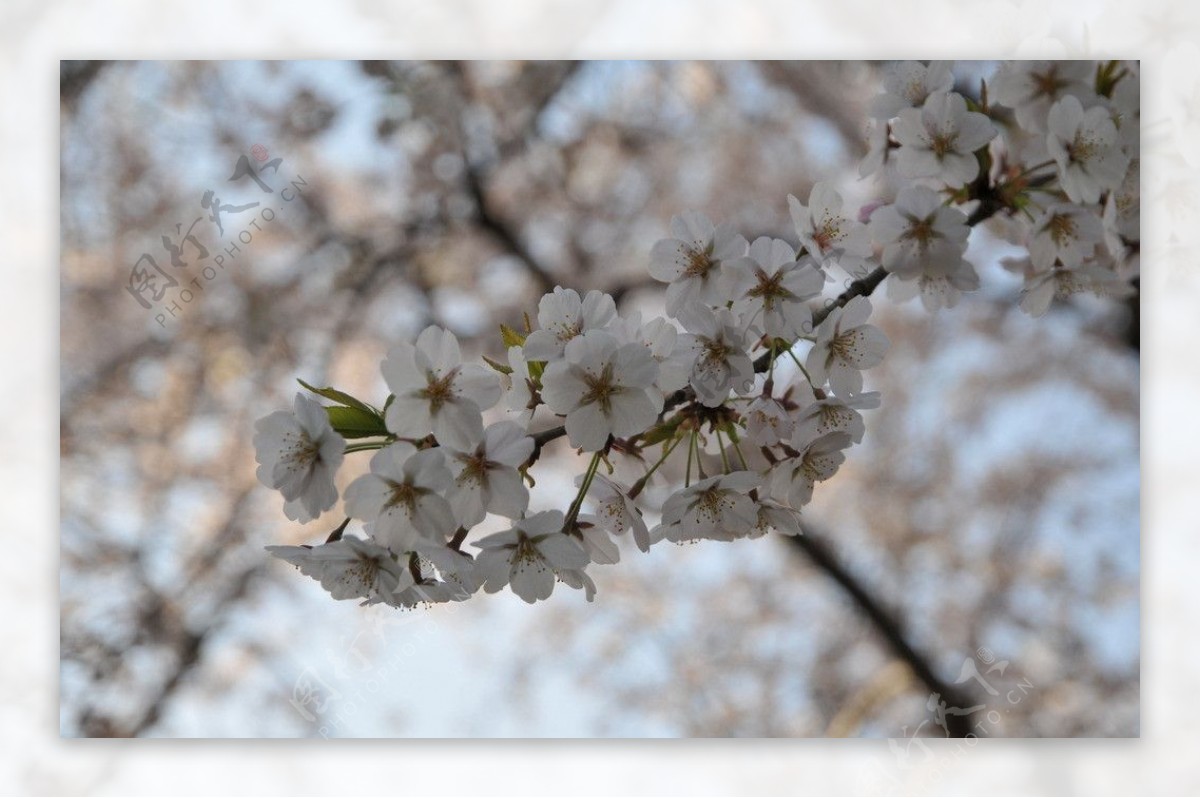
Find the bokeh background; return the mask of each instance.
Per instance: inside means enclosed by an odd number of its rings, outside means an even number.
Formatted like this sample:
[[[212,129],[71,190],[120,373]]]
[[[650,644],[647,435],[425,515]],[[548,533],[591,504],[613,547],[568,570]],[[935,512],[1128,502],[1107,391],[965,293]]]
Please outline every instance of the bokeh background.
[[[623,311],[661,312],[662,289],[646,276],[647,253],[675,213],[696,207],[745,233],[794,239],[784,198],[833,180],[854,206],[891,193],[887,181],[857,180],[868,103],[885,62],[70,62],[61,71],[61,656],[59,725],[62,735],[180,737],[944,736],[927,704],[931,689],[899,658],[828,568],[780,538],[624,552],[620,565],[593,568],[600,594],[592,605],[568,589],[532,608],[507,593],[410,613],[333,601],[313,582],[265,556],[264,544],[320,542],[334,523],[290,524],[277,495],[254,480],[253,420],[290,403],[298,377],[374,400],[387,395],[377,367],[388,347],[434,322],[455,331],[470,353],[502,356],[497,325],[514,324],[555,284],[614,292]],[[905,637],[948,684],[991,666],[995,697],[966,679],[987,736],[1122,737],[1139,735],[1139,356],[1136,318],[1127,303],[1080,298],[1032,320],[1015,307],[1020,284],[998,264],[1012,249],[981,228],[971,251],[984,288],[938,316],[879,297],[874,304],[894,347],[868,383],[884,394],[884,409],[868,413],[868,437],[805,513],[816,541],[892,617]],[[562,441],[543,455],[533,508],[565,507],[581,464]],[[148,311],[126,291],[130,268],[144,252],[181,282]],[[175,271],[162,245],[193,228],[211,258]],[[281,162],[260,176],[271,192],[229,175],[256,144]],[[210,188],[227,204],[259,206],[223,215],[223,239],[200,204]],[[956,72],[965,92],[996,65],[966,62]],[[201,269],[248,230],[212,277]],[[341,488],[367,466],[361,454],[340,475]]]

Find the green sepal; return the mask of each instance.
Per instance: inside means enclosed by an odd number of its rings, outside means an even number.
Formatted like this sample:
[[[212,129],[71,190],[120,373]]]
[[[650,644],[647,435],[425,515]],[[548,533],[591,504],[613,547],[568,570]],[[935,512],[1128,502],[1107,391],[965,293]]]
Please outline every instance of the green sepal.
[[[526,337],[514,329],[506,325],[502,324],[500,327],[502,340],[506,348],[516,346],[520,347],[524,345]]]
[[[680,423],[682,419],[676,418],[650,430],[642,436],[640,440],[644,446],[649,446],[673,439],[676,435]]]
[[[513,373],[513,369],[506,365],[500,363],[486,356],[483,356],[483,360],[491,367],[498,372],[506,375],[510,375]]]
[[[307,390],[346,407],[355,408],[369,414],[378,414],[375,408],[346,393],[330,387],[318,388],[311,385],[302,380],[296,380]]]
[[[357,407],[335,406],[327,406],[325,409],[331,424],[336,432],[348,439],[385,436],[389,434],[383,418],[373,410],[364,410]]]

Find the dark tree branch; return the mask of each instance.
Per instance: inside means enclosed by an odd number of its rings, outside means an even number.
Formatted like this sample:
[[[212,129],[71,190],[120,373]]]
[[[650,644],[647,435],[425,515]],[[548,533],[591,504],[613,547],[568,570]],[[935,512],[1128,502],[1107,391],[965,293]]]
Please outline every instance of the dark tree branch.
[[[490,234],[502,247],[519,260],[537,284],[541,293],[552,292],[558,281],[532,254],[520,240],[516,232],[508,223],[493,212],[488,203],[481,176],[476,167],[469,165],[465,171],[466,186],[476,208],[476,219],[479,226]]]
[[[892,650],[927,688],[949,707],[966,708],[973,705],[973,698],[957,685],[948,684],[937,675],[927,657],[916,650],[906,637],[901,624],[865,586],[839,562],[828,545],[820,540],[809,525],[804,524],[804,534],[785,538],[793,550],[806,558],[818,569],[838,584],[855,605],[866,617]],[[945,728],[951,737],[964,737],[972,731],[969,717],[947,713],[945,717]]]
[[[103,69],[108,65],[108,61],[86,60],[65,60],[60,63],[60,104],[67,109],[72,108],[79,98],[94,81]]]

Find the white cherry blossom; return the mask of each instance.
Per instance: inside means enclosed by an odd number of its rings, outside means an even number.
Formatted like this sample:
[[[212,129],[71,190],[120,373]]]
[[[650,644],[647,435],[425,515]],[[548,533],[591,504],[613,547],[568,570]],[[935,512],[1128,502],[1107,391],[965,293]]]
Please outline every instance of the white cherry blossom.
[[[884,268],[899,279],[913,279],[924,273],[937,274],[946,264],[957,264],[962,258],[970,230],[966,223],[966,216],[958,209],[945,205],[937,193],[925,186],[911,185],[900,190],[893,204],[878,208],[872,214],[867,227],[874,241],[883,247],[881,262]]]
[[[602,474],[596,474],[590,487],[589,494],[594,503],[594,513],[595,523],[619,535],[632,530],[632,536],[638,548],[644,552],[649,550],[650,543],[647,525],[632,499],[628,497],[628,489]]]
[[[871,306],[867,298],[859,296],[851,300],[843,307],[834,309],[818,328],[816,341],[807,358],[806,364],[809,375],[817,386],[823,385],[827,379],[834,393],[843,398],[862,392],[863,383],[861,371],[875,367],[881,363],[889,345],[886,335],[879,329],[866,323],[871,313]]]
[[[989,94],[993,101],[1013,109],[1019,126],[1031,132],[1040,133],[1045,131],[1048,113],[1052,105],[1065,96],[1073,96],[1082,98],[1095,97],[1091,87],[1095,69],[1094,62],[1078,61],[1008,61],[1001,65],[989,86]]]
[[[1089,203],[1098,202],[1102,193],[1120,185],[1128,167],[1130,158],[1123,152],[1116,126],[1107,109],[1099,105],[1085,111],[1078,98],[1067,95],[1049,110],[1047,147],[1058,168],[1060,184],[1072,202]]]
[[[650,275],[655,279],[669,284],[666,293],[666,311],[673,317],[687,304],[697,301],[706,304],[715,304],[721,301],[718,283],[723,263],[745,256],[747,248],[746,239],[737,233],[727,223],[716,226],[701,212],[689,211],[672,219],[671,226],[672,237],[658,241],[651,250]]]
[[[257,477],[264,485],[279,490],[285,498],[284,512],[288,518],[303,523],[313,520],[335,504],[338,494],[333,477],[344,459],[345,439],[333,430],[323,405],[297,392],[293,412],[276,411],[256,422],[254,442],[258,464]]]
[[[994,138],[998,132],[986,115],[968,111],[964,97],[954,92],[940,92],[929,96],[922,107],[901,110],[892,130],[900,146],[895,158],[899,175],[910,178],[937,178],[953,188],[959,188],[975,179],[979,172],[979,163],[974,153]]]
[[[770,478],[770,494],[779,499],[785,499],[792,508],[799,509],[811,501],[816,482],[827,480],[833,476],[845,459],[844,451],[852,444],[851,434],[845,432],[834,432],[819,437],[804,445],[799,456],[782,462],[773,469]]]
[[[738,471],[701,480],[669,497],[663,505],[661,526],[663,538],[675,542],[680,542],[703,539],[730,541],[746,536],[754,530],[759,522],[754,500],[747,494],[761,485],[761,476],[749,471]]]
[[[1066,267],[1058,263],[1048,266],[1037,266],[1030,258],[1002,259],[1002,266],[1025,277],[1025,281],[1019,301],[1020,308],[1031,316],[1039,317],[1045,314],[1055,299],[1065,299],[1078,293],[1086,293],[1117,298],[1122,298],[1131,294],[1133,289],[1128,282],[1119,276],[1111,265],[1102,265],[1096,260],[1087,261],[1075,266]]]
[[[345,536],[335,541],[316,546],[269,546],[265,549],[273,555],[298,568],[300,572],[317,580],[336,600],[363,599],[363,604],[390,603],[394,592],[412,586],[413,578],[406,567],[401,566],[387,549],[372,542],[351,536]]]
[[[454,480],[446,464],[445,455],[441,449],[418,450],[407,442],[396,442],[380,450],[373,456],[370,464],[371,472],[358,478],[347,487],[345,498],[346,513],[351,517],[364,520],[368,536],[397,553],[411,551],[421,538],[440,542],[452,533],[456,526],[451,508],[445,496]]]
[[[708,308],[696,305],[687,308],[684,321],[690,332],[682,336],[680,346],[690,351],[694,359],[689,382],[702,403],[712,408],[723,403],[731,390],[744,394],[752,388],[754,377],[753,364],[747,353],[748,346],[747,335],[730,312],[725,309],[715,312]]]
[[[399,437],[417,439],[433,433],[440,443],[465,447],[482,432],[481,411],[494,406],[502,394],[498,375],[489,369],[475,364],[464,365],[457,339],[452,333],[437,326],[429,326],[419,335],[415,345],[401,342],[390,350],[382,366],[383,376],[395,398],[387,410],[386,419],[388,429]]]
[[[465,600],[478,591],[482,584],[475,562],[469,555],[446,546],[421,540],[414,547],[414,551],[402,559],[411,575],[413,568],[407,564],[414,561],[421,580],[410,577],[406,583],[402,582],[394,592],[390,603],[400,607],[412,607],[422,604],[427,605]]]
[[[892,279],[888,281],[888,297],[898,301],[904,301],[920,296],[924,308],[931,312],[956,306],[963,293],[973,292],[979,289],[981,283],[972,263],[960,259],[957,263],[947,262],[938,268],[928,270],[911,280]]]
[[[1097,245],[1103,241],[1104,233],[1102,221],[1090,210],[1069,203],[1059,203],[1049,207],[1036,219],[1031,228],[1028,249],[1034,266],[1040,270],[1049,268],[1057,261],[1069,268],[1078,266],[1093,254]]]
[[[607,328],[621,344],[638,343],[644,345],[658,366],[658,372],[653,385],[663,397],[686,386],[693,364],[694,355],[690,350],[680,345],[679,330],[665,318],[657,317],[643,323],[641,313],[636,311],[627,317],[615,319]]]
[[[514,593],[528,603],[546,599],[552,594],[556,577],[565,571],[583,569],[589,564],[589,557],[580,542],[561,530],[564,520],[563,512],[552,510],[534,514],[516,523],[512,529],[487,536],[473,544],[482,550],[475,562],[486,593],[496,593],[508,584]]]
[[[794,427],[793,415],[781,400],[768,396],[757,396],[746,408],[743,413],[747,438],[758,446],[773,446],[790,438]]]
[[[764,536],[773,529],[784,535],[794,536],[803,534],[799,512],[769,498],[760,497],[756,504],[756,525],[748,537],[756,538]]]
[[[865,225],[856,218],[843,210],[844,203],[840,194],[828,184],[817,182],[811,189],[808,206],[803,205],[796,197],[789,195],[788,199],[790,215],[801,244],[816,263],[822,266],[837,264],[848,272],[854,273],[861,267],[863,260],[872,254],[870,238]]]
[[[776,338],[794,339],[811,326],[811,312],[806,302],[822,293],[826,276],[815,267],[810,256],[799,262],[792,246],[785,241],[763,236],[751,243],[748,256],[726,265],[722,279],[725,297],[733,301],[733,312],[742,320],[739,326]]]
[[[661,408],[661,394],[652,388],[659,368],[645,346],[635,343],[621,345],[616,337],[605,331],[593,330],[575,338],[566,347],[563,360],[549,364],[543,375],[542,398],[554,413],[566,416],[565,428],[572,445],[587,451],[598,451],[604,447],[609,436],[625,437],[645,431],[656,419]]]
[[[881,395],[877,392],[866,392],[847,398],[831,396],[815,401],[795,414],[792,440],[793,444],[806,445],[818,438],[833,432],[845,432],[850,435],[852,443],[860,443],[865,433],[865,425],[860,410],[879,408]]]
[[[869,107],[871,116],[883,120],[894,117],[904,108],[921,107],[931,93],[951,91],[955,83],[952,72],[953,62],[941,61],[932,61],[927,66],[917,61],[904,61],[891,65],[885,72],[882,80],[884,92],[873,99]]]
[[[615,303],[612,296],[595,290],[588,292],[582,299],[576,290],[556,287],[552,293],[544,294],[539,303],[538,318],[539,328],[528,335],[524,345],[524,357],[530,361],[554,361],[562,358],[565,347],[574,338],[589,330],[602,329],[612,321],[616,315]]]
[[[578,539],[589,557],[590,562],[597,564],[616,564],[620,559],[619,548],[611,536],[611,532],[602,520],[591,514],[582,514],[577,518],[576,528],[570,533]]]
[[[447,496],[459,526],[469,528],[482,521],[488,512],[511,518],[520,518],[528,507],[529,495],[518,469],[530,456],[534,448],[534,441],[519,424],[511,421],[500,421],[489,426],[475,445],[464,450],[446,446],[448,462],[454,481]]]

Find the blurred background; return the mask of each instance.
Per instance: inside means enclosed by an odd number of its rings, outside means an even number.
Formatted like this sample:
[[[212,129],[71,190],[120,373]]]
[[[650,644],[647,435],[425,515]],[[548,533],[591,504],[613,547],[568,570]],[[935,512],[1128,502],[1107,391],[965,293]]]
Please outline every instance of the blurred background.
[[[555,284],[614,292],[623,311],[661,312],[662,290],[646,276],[648,253],[675,213],[695,207],[746,234],[794,239],[784,199],[823,179],[837,183],[853,207],[892,192],[886,182],[857,180],[867,113],[885,64],[757,62],[211,62],[64,62],[61,77],[61,732],[68,736],[871,736],[941,736],[929,688],[864,612],[861,589],[940,679],[975,699],[973,716],[989,736],[1129,736],[1139,734],[1139,358],[1129,307],[1081,298],[1032,320],[1015,307],[1020,283],[998,265],[1013,250],[979,229],[971,252],[984,288],[938,316],[879,297],[874,304],[894,347],[868,383],[884,395],[884,409],[867,414],[867,438],[805,513],[824,558],[780,539],[624,551],[620,565],[592,569],[600,591],[593,605],[567,589],[531,608],[509,593],[408,613],[333,601],[317,584],[264,555],[264,544],[319,542],[337,522],[293,525],[282,514],[280,497],[254,480],[253,421],[290,403],[298,377],[377,401],[387,395],[377,365],[390,345],[435,322],[455,331],[470,354],[501,355],[497,325],[516,322]],[[564,506],[578,463],[563,441],[545,452],[533,509]],[[961,64],[956,74],[967,87],[995,65]],[[339,479],[343,488],[367,463],[351,456]],[[222,211],[223,236],[203,205],[207,191]],[[134,265],[151,283],[129,291]]]

